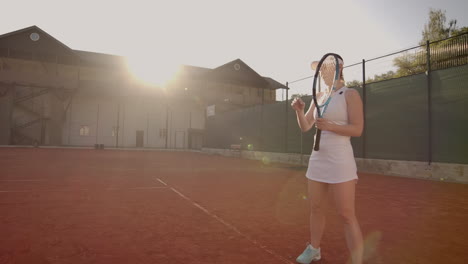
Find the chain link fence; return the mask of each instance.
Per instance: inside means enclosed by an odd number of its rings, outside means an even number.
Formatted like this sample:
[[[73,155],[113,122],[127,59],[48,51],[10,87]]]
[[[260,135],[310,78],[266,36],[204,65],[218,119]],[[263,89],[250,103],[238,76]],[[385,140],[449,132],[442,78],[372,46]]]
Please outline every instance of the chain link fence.
[[[468,142],[465,138],[468,133],[468,69],[468,33],[443,40],[429,43],[346,66],[343,71],[347,87],[356,89],[361,95],[364,105],[365,127],[362,137],[352,139],[355,156],[363,158],[455,163],[468,164]],[[207,118],[207,133],[205,147],[214,148],[229,148],[231,144],[240,144],[242,149],[259,151],[310,154],[312,150],[315,129],[306,133],[301,132],[297,124],[295,113],[290,106],[292,99],[276,103],[262,105],[219,114]],[[311,102],[311,95],[301,95],[308,108]],[[293,85],[299,82],[312,81],[310,76],[288,83]]]

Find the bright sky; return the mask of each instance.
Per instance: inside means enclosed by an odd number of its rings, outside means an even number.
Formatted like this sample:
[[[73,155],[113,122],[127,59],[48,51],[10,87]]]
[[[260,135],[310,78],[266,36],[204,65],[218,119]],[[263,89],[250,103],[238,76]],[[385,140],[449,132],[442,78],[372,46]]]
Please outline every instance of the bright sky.
[[[213,68],[239,58],[263,76],[270,77],[282,83],[289,82],[312,75],[309,64],[327,52],[340,53],[347,65],[417,45],[421,37],[421,32],[428,19],[429,7],[446,10],[447,19],[458,19],[458,26],[468,26],[468,0],[339,0],[335,1],[297,0],[285,1],[265,0],[238,0],[234,1],[214,0],[121,1],[117,0],[87,0],[75,1],[51,0],[17,0],[8,2],[8,10],[2,13],[1,34],[36,25],[73,49],[120,55],[129,57],[137,72],[142,78],[159,83],[167,79],[169,74],[180,64]],[[291,93],[310,93],[311,79],[293,84]]]

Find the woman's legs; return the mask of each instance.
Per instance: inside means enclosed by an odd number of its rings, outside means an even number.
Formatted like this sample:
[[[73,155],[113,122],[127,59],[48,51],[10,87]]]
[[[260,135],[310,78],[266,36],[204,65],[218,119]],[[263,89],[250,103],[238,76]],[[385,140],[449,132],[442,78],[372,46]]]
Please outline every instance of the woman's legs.
[[[327,198],[328,188],[329,184],[315,181],[311,180],[308,180],[308,195],[310,203],[310,243],[314,248],[319,249],[321,240],[325,226],[325,211]]]
[[[363,254],[363,239],[361,230],[357,219],[355,213],[355,191],[356,179],[351,181],[345,182],[331,185],[330,188],[336,204],[337,211],[344,223],[344,228],[347,245],[349,250],[350,250],[352,262],[354,264],[362,264]]]

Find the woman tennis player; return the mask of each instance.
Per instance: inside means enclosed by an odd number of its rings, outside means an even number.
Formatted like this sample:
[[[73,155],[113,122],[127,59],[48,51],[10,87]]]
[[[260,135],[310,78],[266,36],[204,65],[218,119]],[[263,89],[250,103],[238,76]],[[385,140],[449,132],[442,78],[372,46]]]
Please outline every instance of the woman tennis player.
[[[296,112],[299,127],[304,132],[310,130],[315,124],[318,129],[322,130],[320,150],[312,152],[306,174],[308,181],[308,195],[310,202],[310,242],[304,251],[295,261],[305,264],[321,258],[320,247],[321,240],[325,225],[326,198],[329,192],[335,202],[338,213],[343,221],[346,240],[353,264],[361,264],[363,256],[363,240],[361,230],[355,214],[355,187],[358,177],[352,146],[349,137],[358,137],[362,134],[364,122],[363,117],[363,106],[361,98],[357,91],[346,87],[342,72],[343,68],[343,60],[339,59],[340,73],[339,79],[335,83],[335,90],[332,94],[327,109],[322,118],[317,117],[315,106],[312,102],[310,108],[304,113],[305,103],[299,98],[294,99],[291,105]],[[326,72],[320,72],[322,79],[330,79]],[[313,62],[311,67],[315,70],[319,62]],[[323,96],[325,93],[318,93],[317,97]]]

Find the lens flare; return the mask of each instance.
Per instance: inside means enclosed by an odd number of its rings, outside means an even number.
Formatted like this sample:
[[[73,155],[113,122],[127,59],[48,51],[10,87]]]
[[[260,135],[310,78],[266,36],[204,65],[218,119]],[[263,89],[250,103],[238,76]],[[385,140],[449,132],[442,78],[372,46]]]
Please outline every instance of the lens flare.
[[[373,231],[366,236],[364,240],[364,261],[366,261],[370,259],[377,259],[379,258],[378,253],[378,247],[382,237],[382,233],[379,231]]]

